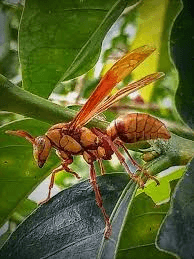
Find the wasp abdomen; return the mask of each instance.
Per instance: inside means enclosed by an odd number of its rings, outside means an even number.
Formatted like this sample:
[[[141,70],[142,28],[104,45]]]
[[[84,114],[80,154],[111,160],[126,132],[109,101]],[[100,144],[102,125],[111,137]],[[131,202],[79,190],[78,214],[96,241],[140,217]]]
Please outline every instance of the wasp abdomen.
[[[163,123],[159,120],[147,114],[137,113],[131,113],[133,114],[128,114],[125,116],[121,116],[119,117],[111,123],[107,129],[107,133],[112,139],[113,140],[118,137],[123,141],[126,143],[134,143],[141,140],[157,139],[158,138],[169,139],[170,135],[167,129]]]

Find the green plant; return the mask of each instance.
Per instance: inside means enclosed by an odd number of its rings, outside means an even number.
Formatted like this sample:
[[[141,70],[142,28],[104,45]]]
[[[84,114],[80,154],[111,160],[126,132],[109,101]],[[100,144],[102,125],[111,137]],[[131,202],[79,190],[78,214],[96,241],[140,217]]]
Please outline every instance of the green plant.
[[[70,92],[78,93],[76,97],[77,102],[87,97],[96,84],[95,71],[93,67],[98,60],[103,39],[115,21],[112,31],[118,33],[107,40],[109,46],[102,52],[101,59],[106,62],[109,56],[129,48],[133,48],[147,44],[157,48],[157,52],[128,78],[124,81],[126,83],[132,78],[137,78],[156,71],[163,71],[166,75],[165,79],[141,91],[141,95],[144,101],[142,105],[135,99],[125,98],[121,103],[105,113],[107,122],[113,120],[118,112],[128,112],[129,108],[146,111],[164,119],[172,133],[172,137],[169,142],[157,141],[127,146],[134,156],[142,164],[142,156],[146,161],[145,165],[151,174],[157,175],[161,185],[157,188],[152,181],[148,182],[144,190],[137,190],[136,184],[130,181],[123,168],[111,162],[105,162],[107,175],[98,179],[106,209],[112,220],[113,234],[110,240],[104,240],[103,235],[104,222],[99,210],[95,203],[94,194],[87,180],[66,189],[52,198],[51,202],[39,208],[16,230],[0,252],[0,258],[51,258],[55,256],[61,258],[174,258],[174,256],[156,248],[155,239],[160,248],[175,253],[182,258],[191,258],[193,254],[192,242],[193,238],[192,183],[193,161],[187,166],[194,154],[193,131],[181,120],[179,113],[192,128],[192,102],[189,97],[187,106],[180,97],[189,95],[192,77],[184,78],[184,70],[180,64],[176,62],[177,72],[170,55],[170,47],[174,49],[173,54],[178,57],[177,44],[186,49],[185,37],[180,39],[180,22],[184,32],[184,25],[190,32],[192,17],[187,14],[189,6],[186,1],[182,13],[178,16],[182,8],[181,0],[161,1],[146,0],[142,2],[121,0],[117,1],[47,1],[47,4],[37,0],[26,0],[19,28],[19,54],[22,76],[22,86],[14,84],[3,76],[0,76],[0,110],[10,112],[1,114],[0,145],[0,222],[2,226],[8,219],[10,224],[19,223],[38,206],[26,198],[42,180],[46,178],[59,161],[53,153],[43,169],[37,168],[33,160],[31,146],[22,139],[6,135],[5,130],[23,129],[35,136],[44,134],[51,124],[70,120],[75,116],[77,107],[69,106],[65,98],[65,108],[49,101],[59,94],[67,97]],[[82,160],[77,158],[71,167],[78,172],[87,179],[87,170]],[[21,6],[8,5],[4,2],[2,9],[15,17],[20,17]],[[75,180],[60,172],[55,183],[61,187],[66,187]],[[108,123],[101,118],[96,118],[89,123],[88,127],[95,126],[105,128]],[[167,238],[176,241],[173,248],[163,241]],[[136,31],[136,35],[127,35],[128,25]],[[3,74],[11,80],[16,75],[16,71]],[[11,230],[11,226],[1,238],[3,244]],[[190,226],[187,236],[182,239],[185,233],[184,226]],[[177,181],[186,170],[185,176],[175,188]],[[169,199],[175,187],[171,208]],[[182,166],[168,171],[161,172],[173,166]],[[174,228],[168,229],[173,218]],[[178,100],[178,114],[174,101]],[[160,226],[167,213],[168,217]],[[6,53],[0,63],[5,61]],[[22,115],[19,119],[15,113]],[[177,207],[180,213],[177,218]],[[8,38],[8,45],[12,40]],[[180,61],[176,57],[175,62]]]

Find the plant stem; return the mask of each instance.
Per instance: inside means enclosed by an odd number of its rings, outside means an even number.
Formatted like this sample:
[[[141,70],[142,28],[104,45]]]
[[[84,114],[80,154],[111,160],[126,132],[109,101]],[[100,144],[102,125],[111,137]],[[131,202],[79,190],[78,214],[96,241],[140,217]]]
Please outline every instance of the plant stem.
[[[76,112],[70,109],[60,106],[49,101],[45,99],[31,93],[17,86],[11,82],[5,77],[2,75],[0,75],[0,90],[1,94],[0,99],[0,109],[6,111],[17,113],[25,116],[33,118],[53,124],[61,122],[68,122],[75,117]],[[107,124],[106,122],[103,122],[98,119],[93,119],[87,126],[97,126],[102,128],[106,128]]]
[[[181,137],[174,134],[171,134],[171,138],[169,141],[157,140],[152,146],[153,150],[159,151],[160,152],[160,156],[147,163],[146,166],[151,174],[154,175],[172,166],[179,166],[186,165],[190,162],[194,155],[194,142],[190,140]]]

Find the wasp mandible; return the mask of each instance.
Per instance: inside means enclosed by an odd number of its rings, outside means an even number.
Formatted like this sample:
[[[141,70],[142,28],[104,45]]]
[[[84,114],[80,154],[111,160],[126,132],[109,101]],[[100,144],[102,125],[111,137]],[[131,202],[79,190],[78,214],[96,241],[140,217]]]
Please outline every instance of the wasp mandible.
[[[78,155],[82,155],[85,160],[89,165],[90,169],[90,182],[93,188],[97,205],[101,210],[104,217],[106,227],[104,232],[105,238],[109,238],[112,230],[110,220],[103,205],[103,202],[97,182],[94,162],[97,161],[100,167],[102,176],[104,172],[102,160],[111,160],[112,155],[115,154],[131,178],[136,181],[142,188],[144,184],[141,178],[131,172],[122,154],[119,150],[120,147],[129,155],[123,143],[134,143],[141,140],[158,139],[156,138],[169,139],[170,135],[164,124],[157,119],[147,114],[138,113],[134,113],[119,117],[110,124],[106,130],[102,130],[98,128],[88,128],[84,127],[93,117],[103,112],[115,103],[125,96],[151,83],[164,76],[164,73],[158,72],[146,76],[138,81],[131,83],[111,96],[108,95],[115,85],[124,79],[128,75],[156,49],[147,46],[143,46],[129,52],[114,64],[102,78],[94,91],[85,104],[77,114],[73,120],[67,123],[60,123],[53,126],[46,132],[44,136],[34,137],[22,130],[8,131],[6,133],[23,137],[33,145],[33,154],[38,166],[42,168],[48,157],[51,148],[55,149],[57,154],[61,160],[61,165],[55,168],[52,172],[49,188],[48,196],[42,203],[48,202],[50,198],[56,172],[63,170],[73,174],[78,178],[81,177],[68,166],[73,162],[73,156]]]

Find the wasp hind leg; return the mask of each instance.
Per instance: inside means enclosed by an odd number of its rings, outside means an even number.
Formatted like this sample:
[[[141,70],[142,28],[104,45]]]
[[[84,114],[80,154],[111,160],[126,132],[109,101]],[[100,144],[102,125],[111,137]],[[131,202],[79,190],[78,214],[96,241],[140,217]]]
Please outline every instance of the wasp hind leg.
[[[127,155],[132,164],[140,171],[142,172],[146,179],[147,181],[147,179],[151,179],[155,181],[156,183],[156,185],[160,185],[160,183],[156,177],[151,175],[148,171],[148,170],[140,166],[132,157],[125,146],[121,141],[119,141],[115,143],[120,147],[123,148],[123,149]]]
[[[110,147],[117,157],[120,163],[125,169],[128,174],[133,181],[137,182],[141,189],[142,188],[144,187],[144,183],[141,177],[131,172],[128,165],[127,164],[125,158],[118,149],[119,146],[117,142],[113,142],[110,137],[103,133],[98,129],[97,128],[93,128],[93,131],[96,135],[109,144]]]

